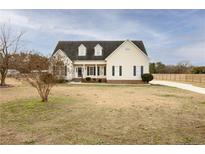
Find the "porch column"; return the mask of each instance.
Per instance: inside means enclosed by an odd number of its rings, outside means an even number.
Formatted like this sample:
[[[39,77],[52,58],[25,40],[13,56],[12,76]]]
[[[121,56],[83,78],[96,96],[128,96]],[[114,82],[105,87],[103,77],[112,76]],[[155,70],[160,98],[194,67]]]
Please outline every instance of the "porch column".
[[[86,76],[85,64],[83,64],[83,78],[87,77]]]
[[[97,64],[95,64],[95,76],[97,79]]]
[[[77,69],[79,68],[76,66],[74,66],[74,75],[76,79],[78,76]]]

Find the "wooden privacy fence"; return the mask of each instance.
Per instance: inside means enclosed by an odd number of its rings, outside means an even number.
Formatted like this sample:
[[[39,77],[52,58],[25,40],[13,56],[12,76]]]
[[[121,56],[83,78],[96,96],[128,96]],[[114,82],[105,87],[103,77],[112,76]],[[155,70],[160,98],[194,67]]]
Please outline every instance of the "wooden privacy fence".
[[[154,78],[154,79],[159,80],[165,80],[176,81],[189,82],[204,83],[205,83],[205,74],[153,74]]]

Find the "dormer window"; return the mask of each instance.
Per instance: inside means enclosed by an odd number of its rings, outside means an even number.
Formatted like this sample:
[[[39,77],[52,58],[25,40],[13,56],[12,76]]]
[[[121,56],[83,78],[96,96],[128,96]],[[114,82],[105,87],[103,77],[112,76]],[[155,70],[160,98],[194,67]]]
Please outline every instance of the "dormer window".
[[[78,56],[86,56],[86,48],[82,43],[78,48]]]
[[[95,56],[102,56],[102,48],[98,43],[95,47]]]

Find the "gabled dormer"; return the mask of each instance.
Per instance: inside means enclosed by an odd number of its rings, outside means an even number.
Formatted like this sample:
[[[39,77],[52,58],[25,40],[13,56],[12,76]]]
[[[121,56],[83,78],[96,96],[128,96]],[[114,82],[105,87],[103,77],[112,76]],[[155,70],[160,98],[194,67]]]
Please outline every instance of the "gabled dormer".
[[[94,49],[95,49],[94,55],[97,56],[102,56],[102,50],[103,48],[98,44],[97,44]]]
[[[86,48],[82,43],[78,48],[78,56],[86,56]]]

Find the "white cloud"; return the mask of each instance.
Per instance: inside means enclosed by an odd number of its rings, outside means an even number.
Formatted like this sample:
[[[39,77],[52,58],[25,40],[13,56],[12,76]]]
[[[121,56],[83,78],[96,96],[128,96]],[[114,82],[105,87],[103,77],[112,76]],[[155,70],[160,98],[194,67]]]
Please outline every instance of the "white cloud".
[[[56,33],[61,33],[75,35],[82,35],[94,37],[98,37],[97,33],[93,33],[92,31],[84,30],[84,31],[72,28],[72,26],[65,28],[62,26],[60,26],[65,24],[61,23],[57,22],[58,23],[53,22],[53,23],[48,20],[45,19],[44,22],[38,23],[33,21],[26,16],[22,15],[19,15],[19,14],[12,11],[10,11],[0,10],[0,23],[3,24],[9,24],[13,26],[18,26],[22,28],[27,28],[31,29],[36,30],[47,32]]]
[[[205,40],[203,40],[199,42],[195,42],[191,44],[185,45],[177,49],[176,50],[175,55],[179,57],[177,58],[185,59],[191,61],[193,61],[198,62],[196,61],[203,62],[205,65]]]
[[[40,27],[40,24],[34,23],[29,20],[26,16],[22,16],[15,13],[11,11],[0,10],[0,23],[4,24],[4,23],[13,25],[22,27],[26,28],[37,29]]]
[[[166,36],[160,32],[155,31],[153,28],[150,28],[136,20],[134,21],[122,18],[120,13],[116,12],[110,14],[102,12],[97,13],[96,16],[98,16],[104,27],[99,27],[99,23],[94,23],[90,24],[89,23],[90,27],[85,27],[88,23],[81,20],[80,19],[76,20],[72,15],[72,14],[65,19],[59,20],[59,17],[52,17],[52,20],[47,17],[40,16],[39,18],[44,18],[38,22],[38,20],[33,20],[30,16],[30,18],[24,15],[21,15],[14,11],[8,10],[0,10],[0,23],[9,23],[12,25],[18,26],[23,28],[27,28],[41,31],[42,32],[54,33],[58,33],[70,35],[80,35],[91,38],[96,39],[123,39],[127,38],[131,34],[138,34],[140,38],[140,36],[148,36],[154,42],[156,41],[165,42],[168,40]],[[124,20],[127,22],[122,22]]]

